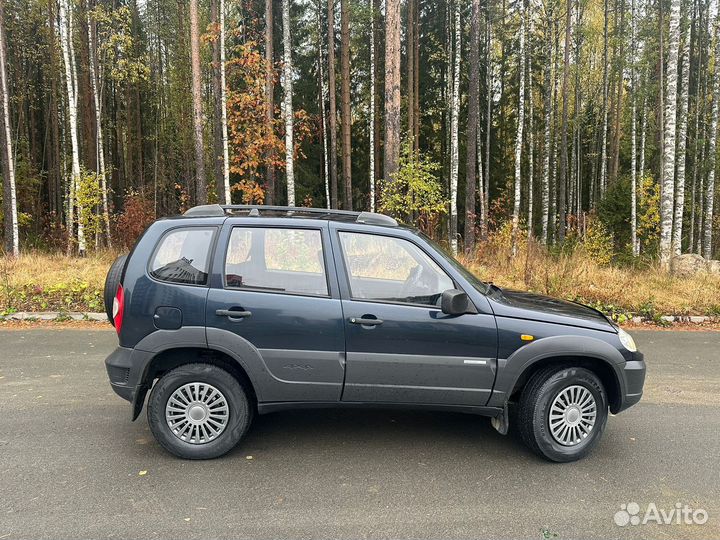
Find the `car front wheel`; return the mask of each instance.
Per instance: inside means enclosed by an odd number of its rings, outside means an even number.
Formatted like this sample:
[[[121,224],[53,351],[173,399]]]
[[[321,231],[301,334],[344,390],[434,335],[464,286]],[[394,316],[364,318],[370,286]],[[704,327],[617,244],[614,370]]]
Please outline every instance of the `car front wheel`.
[[[529,448],[546,459],[557,462],[566,462],[578,460],[587,455],[597,443],[601,436],[606,424],[608,413],[608,400],[603,384],[596,374],[587,369],[578,367],[559,367],[555,366],[540,370],[528,382],[522,392],[518,408],[516,421],[520,437]]]
[[[149,399],[147,412],[150,428],[159,444],[176,456],[187,459],[211,459],[227,453],[239,442],[249,427],[252,416],[252,411],[245,388],[230,374],[217,366],[202,364],[187,364],[179,367],[163,375],[153,388]]]

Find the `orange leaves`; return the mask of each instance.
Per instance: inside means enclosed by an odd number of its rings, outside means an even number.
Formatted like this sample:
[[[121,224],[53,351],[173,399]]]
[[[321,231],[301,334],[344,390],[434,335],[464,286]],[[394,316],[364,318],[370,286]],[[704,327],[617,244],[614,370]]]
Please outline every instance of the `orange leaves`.
[[[265,197],[265,190],[255,181],[242,180],[231,187],[232,192],[240,192],[243,205],[244,204],[263,204]]]

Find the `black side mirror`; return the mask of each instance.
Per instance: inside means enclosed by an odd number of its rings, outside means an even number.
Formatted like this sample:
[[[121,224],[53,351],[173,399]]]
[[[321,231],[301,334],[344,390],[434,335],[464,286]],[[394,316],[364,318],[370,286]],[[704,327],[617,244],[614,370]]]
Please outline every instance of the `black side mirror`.
[[[442,292],[441,303],[441,309],[443,313],[450,315],[460,315],[470,313],[478,313],[475,307],[471,302],[467,294],[460,290],[454,289],[450,289]]]

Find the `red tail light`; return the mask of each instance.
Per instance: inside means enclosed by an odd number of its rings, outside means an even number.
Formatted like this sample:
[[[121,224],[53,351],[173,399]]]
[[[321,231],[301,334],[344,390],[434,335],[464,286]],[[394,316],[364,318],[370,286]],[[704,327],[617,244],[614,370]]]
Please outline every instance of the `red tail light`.
[[[113,302],[113,319],[115,328],[118,335],[120,335],[123,320],[124,310],[124,290],[121,284],[120,286],[119,284],[116,295]]]

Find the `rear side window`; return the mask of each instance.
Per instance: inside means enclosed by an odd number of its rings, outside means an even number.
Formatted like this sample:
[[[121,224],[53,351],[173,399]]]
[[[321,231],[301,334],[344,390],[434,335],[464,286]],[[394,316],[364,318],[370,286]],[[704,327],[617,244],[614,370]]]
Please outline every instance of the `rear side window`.
[[[237,227],[232,230],[228,248],[225,270],[226,287],[255,289],[296,294],[328,296],[328,288],[324,260],[321,231],[313,229]]]
[[[159,280],[173,283],[197,285],[205,285],[207,281],[209,268],[209,255],[215,228],[187,227],[189,228],[175,229],[170,231],[163,236],[156,250],[150,266],[150,275]]]

